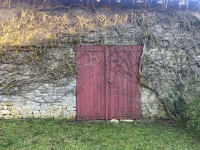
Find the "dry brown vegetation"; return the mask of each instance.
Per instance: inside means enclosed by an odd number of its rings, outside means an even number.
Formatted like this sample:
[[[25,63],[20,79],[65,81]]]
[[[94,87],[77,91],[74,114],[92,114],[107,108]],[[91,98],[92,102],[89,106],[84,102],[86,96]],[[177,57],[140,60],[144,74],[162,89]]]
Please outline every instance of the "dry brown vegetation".
[[[88,34],[88,32],[100,29],[102,30],[109,27],[124,25],[127,25],[129,17],[126,13],[119,14],[115,14],[107,15],[103,13],[98,13],[92,16],[85,16],[78,14],[73,14],[56,11],[54,13],[28,9],[24,9],[26,10],[22,10],[16,14],[12,14],[12,17],[7,17],[10,19],[1,19],[0,24],[0,28],[1,32],[0,34],[1,38],[0,39],[0,43],[1,47],[25,46],[36,45],[40,43],[44,43],[48,41],[55,41],[62,37],[66,36],[75,35],[79,34],[81,36]],[[69,39],[66,37],[65,40],[67,43]],[[134,16],[135,14],[133,13],[130,15]],[[144,17],[143,13],[141,17]],[[9,12],[7,10],[5,13]],[[84,10],[80,10],[84,12]],[[12,12],[12,10],[9,11]]]

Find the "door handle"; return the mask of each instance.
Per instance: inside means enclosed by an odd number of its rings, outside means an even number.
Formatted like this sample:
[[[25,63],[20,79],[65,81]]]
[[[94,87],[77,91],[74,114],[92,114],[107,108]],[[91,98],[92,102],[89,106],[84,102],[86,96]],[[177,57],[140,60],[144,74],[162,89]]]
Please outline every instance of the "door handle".
[[[107,80],[110,84],[112,81],[108,79],[109,80]]]

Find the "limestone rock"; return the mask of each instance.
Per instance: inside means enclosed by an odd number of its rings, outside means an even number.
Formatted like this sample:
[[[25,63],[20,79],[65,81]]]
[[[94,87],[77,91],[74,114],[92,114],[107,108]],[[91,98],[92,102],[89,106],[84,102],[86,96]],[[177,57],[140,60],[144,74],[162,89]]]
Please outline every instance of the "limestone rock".
[[[42,111],[46,111],[50,110],[50,108],[51,104],[47,103],[46,104],[44,103],[42,104],[41,105],[41,109]]]
[[[118,123],[120,121],[116,119],[111,119],[110,122],[114,123]]]
[[[21,112],[19,113],[23,115],[24,114],[32,114],[34,112],[30,109],[26,109],[28,110],[22,110],[18,111]]]
[[[133,120],[131,119],[125,119],[123,120],[123,119],[119,121],[126,122],[133,122]]]
[[[36,110],[37,111],[33,111],[33,114],[40,114],[40,111]]]
[[[15,115],[14,116],[15,119],[22,118],[23,118],[23,115],[19,114]]]
[[[23,114],[22,117],[25,118],[33,118],[33,114]]]
[[[51,116],[55,118],[59,118],[64,115],[62,114],[64,113],[62,109],[58,109],[60,110],[54,111],[51,112]]]
[[[12,113],[8,110],[1,110],[1,114],[4,115],[10,115]]]
[[[3,116],[1,110],[0,113],[0,118],[4,117]]]
[[[7,106],[7,110],[11,111],[12,110],[12,106]]]
[[[32,106],[32,109],[38,111],[42,108],[39,106]]]
[[[4,108],[4,107],[1,103],[0,105],[0,110],[3,110]]]
[[[42,114],[41,113],[40,118],[51,118],[51,115],[49,114]]]
[[[12,108],[12,110],[18,110],[19,111],[23,109],[21,107],[17,105],[13,105]]]
[[[11,110],[11,115],[18,115],[19,113],[19,111],[15,110]]]
[[[36,118],[41,118],[41,114],[33,114],[33,117]]]
[[[4,115],[3,117],[6,119],[13,119],[14,117],[10,115]]]
[[[72,111],[71,113],[67,115],[66,119],[71,120],[75,120],[76,112],[77,111]]]

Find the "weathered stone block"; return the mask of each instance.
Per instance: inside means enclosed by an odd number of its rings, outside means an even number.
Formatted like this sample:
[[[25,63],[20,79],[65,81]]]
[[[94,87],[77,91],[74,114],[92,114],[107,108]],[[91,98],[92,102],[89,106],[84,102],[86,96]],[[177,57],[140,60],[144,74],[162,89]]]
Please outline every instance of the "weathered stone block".
[[[122,119],[119,121],[126,122],[133,122],[133,120],[131,119]]]
[[[19,111],[15,110],[11,110],[11,115],[18,115],[19,113]]]
[[[76,108],[74,107],[69,108],[68,110],[72,111],[76,111]]]
[[[118,123],[119,121],[120,120],[112,119],[109,121],[113,123]]]
[[[69,111],[64,111],[64,117],[66,117],[72,112]]]
[[[32,110],[36,110],[38,111],[42,108],[39,106],[32,106]]]
[[[41,114],[33,114],[33,117],[36,118],[41,118]]]
[[[57,100],[59,98],[55,95],[53,96],[52,97],[53,100]]]
[[[4,115],[10,115],[12,113],[8,110],[1,110],[1,114]]]
[[[55,118],[59,118],[63,116],[64,112],[62,109],[59,109],[55,111],[51,111],[51,116]]]
[[[0,104],[0,110],[3,110],[4,108],[4,106]]]
[[[62,105],[61,107],[62,104],[60,103],[55,103],[57,104],[53,103],[51,107],[51,110],[55,110],[55,111],[59,109],[62,109]]]
[[[51,104],[49,103],[45,103],[41,104],[41,109],[42,111],[46,111],[50,110]]]
[[[51,112],[49,111],[40,110],[40,114],[43,115],[49,115],[50,117]]]
[[[9,101],[9,98],[4,96],[0,96],[0,100],[1,102],[5,102]]]
[[[22,107],[21,107],[17,105],[13,105],[12,108],[12,110],[17,110],[18,111],[22,110]]]
[[[155,93],[153,93],[149,90],[145,88],[142,87],[142,93],[141,97],[142,107],[141,105],[142,109],[142,114],[143,118],[153,118],[151,119],[158,118],[163,118],[165,119],[169,117],[163,113],[160,113],[164,111],[165,112],[164,108],[160,104],[157,98],[156,97]]]
[[[45,115],[45,113],[41,113],[40,117],[43,118],[51,118],[51,114],[50,113],[46,113]]]
[[[33,114],[22,114],[22,117],[25,118],[33,118]]]
[[[39,98],[39,94],[37,98],[36,96],[34,100],[40,103],[41,101],[45,101],[40,97]]]
[[[15,118],[11,115],[4,115],[3,118],[8,119],[12,119]]]
[[[22,97],[20,96],[19,96],[13,96],[11,97],[12,101],[17,102],[22,102],[26,100]]]
[[[12,110],[12,106],[7,106],[7,110],[11,111]]]
[[[22,118],[23,118],[23,115],[19,114],[15,115],[14,116],[15,119]]]
[[[36,111],[32,111],[34,115],[35,114],[40,114],[40,111],[34,110]]]
[[[65,118],[69,120],[74,120],[76,115],[76,111],[71,111],[70,114]]]
[[[26,102],[26,105],[31,107],[34,106],[38,106],[42,105],[38,102],[30,101],[30,100]]]
[[[28,109],[26,110],[22,110],[18,111],[21,112],[19,113],[23,115],[24,114],[33,114],[33,110],[32,109]]]

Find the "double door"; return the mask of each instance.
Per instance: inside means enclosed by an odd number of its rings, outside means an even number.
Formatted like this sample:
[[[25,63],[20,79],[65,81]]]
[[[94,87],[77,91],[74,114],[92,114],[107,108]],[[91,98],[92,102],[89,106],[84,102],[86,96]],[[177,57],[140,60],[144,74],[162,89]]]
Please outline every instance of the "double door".
[[[141,118],[141,99],[139,85],[139,67],[141,48],[140,46],[97,46],[85,45],[76,47],[76,56],[77,78],[77,87],[76,116],[76,120],[98,120],[121,119],[136,119]]]

